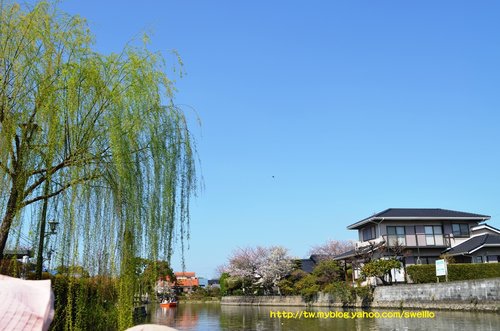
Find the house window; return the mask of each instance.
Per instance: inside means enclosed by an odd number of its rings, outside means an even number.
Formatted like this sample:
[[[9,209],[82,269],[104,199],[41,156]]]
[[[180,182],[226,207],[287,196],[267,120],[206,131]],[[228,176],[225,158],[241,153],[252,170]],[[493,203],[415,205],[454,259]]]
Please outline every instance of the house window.
[[[452,228],[453,236],[456,237],[469,237],[469,228],[468,224],[452,224]]]
[[[441,226],[425,226],[424,229],[425,231],[426,245],[435,246],[433,245],[440,246],[444,245],[444,244],[442,228]]]
[[[481,256],[475,256],[474,258],[474,262],[477,263],[482,263],[483,261],[483,257]]]
[[[427,257],[426,260],[427,260],[427,264],[435,264],[435,263],[438,258],[434,257]]]
[[[365,228],[362,233],[363,233],[363,241],[367,241],[376,238],[376,233],[374,225],[369,227]]]
[[[500,260],[500,255],[498,256],[492,255],[494,256],[491,255],[487,256],[487,261],[490,263],[498,263]]]
[[[405,228],[404,226],[388,226],[387,228],[388,240],[389,246],[393,246],[398,244],[401,245],[406,245]]]
[[[420,257],[418,258],[417,259],[417,264],[435,264],[435,261],[438,259],[435,257]]]

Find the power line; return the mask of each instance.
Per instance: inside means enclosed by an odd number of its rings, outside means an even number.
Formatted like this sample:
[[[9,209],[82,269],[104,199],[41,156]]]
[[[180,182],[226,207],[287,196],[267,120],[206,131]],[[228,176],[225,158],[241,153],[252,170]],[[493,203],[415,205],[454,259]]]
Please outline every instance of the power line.
[[[32,240],[27,237],[24,236],[23,233],[15,229],[12,229],[12,231],[18,235],[19,239],[23,241],[23,244],[26,244],[26,246],[32,246]]]

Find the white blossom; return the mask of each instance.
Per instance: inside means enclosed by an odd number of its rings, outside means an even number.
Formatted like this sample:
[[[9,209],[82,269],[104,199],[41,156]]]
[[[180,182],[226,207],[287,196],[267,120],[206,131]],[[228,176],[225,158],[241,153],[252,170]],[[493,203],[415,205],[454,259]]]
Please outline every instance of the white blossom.
[[[241,277],[245,280],[250,280],[252,285],[264,288],[266,292],[275,287],[281,279],[291,272],[293,264],[286,248],[280,246],[276,246],[265,248],[260,246],[255,248],[249,248],[239,249],[233,253],[229,260],[229,264],[226,270],[231,276]]]

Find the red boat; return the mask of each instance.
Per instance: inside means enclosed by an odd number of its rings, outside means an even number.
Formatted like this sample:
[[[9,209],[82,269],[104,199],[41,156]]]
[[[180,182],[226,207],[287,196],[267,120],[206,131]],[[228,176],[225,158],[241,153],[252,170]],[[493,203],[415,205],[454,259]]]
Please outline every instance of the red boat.
[[[175,307],[177,306],[177,302],[173,300],[165,300],[160,303],[160,307],[164,308],[168,308]]]

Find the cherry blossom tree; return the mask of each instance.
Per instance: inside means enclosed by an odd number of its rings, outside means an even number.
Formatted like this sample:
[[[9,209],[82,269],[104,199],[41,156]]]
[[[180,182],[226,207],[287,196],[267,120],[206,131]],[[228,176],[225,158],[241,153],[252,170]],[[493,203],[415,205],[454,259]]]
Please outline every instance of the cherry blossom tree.
[[[354,248],[354,241],[348,240],[335,240],[331,239],[323,244],[317,246],[313,246],[309,252],[312,255],[322,255],[327,259],[331,259],[337,255],[341,254]]]
[[[279,293],[278,282],[292,271],[293,263],[288,255],[288,250],[280,246],[275,246],[267,249],[267,254],[264,258],[261,264],[257,270],[257,273],[260,277],[259,281],[266,292],[273,289],[277,288]]]
[[[230,258],[226,271],[233,277],[240,277],[243,281],[243,291],[250,287],[257,291],[260,289],[265,293],[270,293],[276,288],[279,281],[291,272],[293,265],[292,259],[288,254],[288,250],[282,246],[262,247],[260,246],[255,248],[241,248],[235,251]]]

